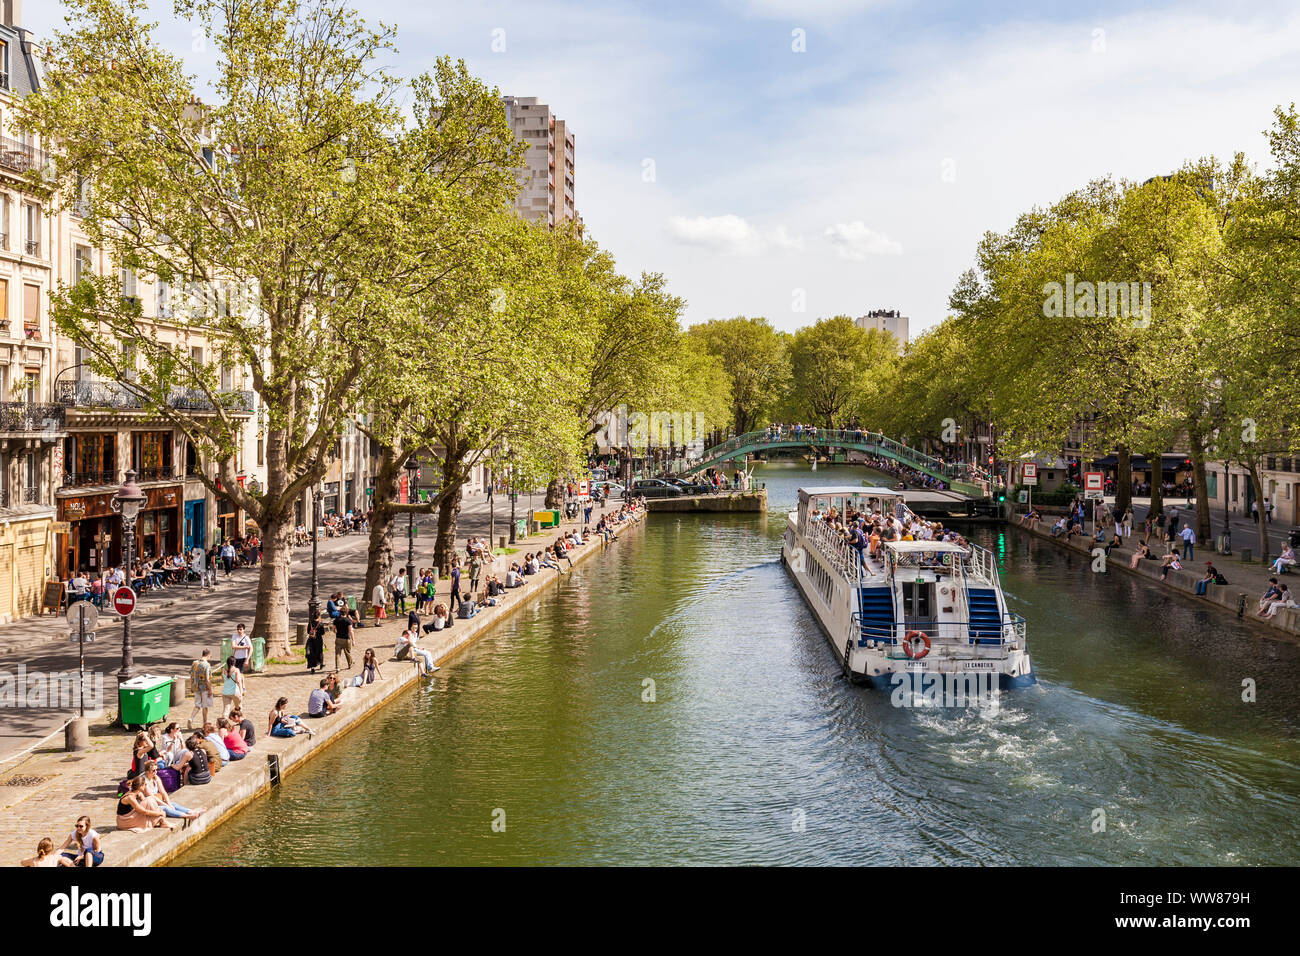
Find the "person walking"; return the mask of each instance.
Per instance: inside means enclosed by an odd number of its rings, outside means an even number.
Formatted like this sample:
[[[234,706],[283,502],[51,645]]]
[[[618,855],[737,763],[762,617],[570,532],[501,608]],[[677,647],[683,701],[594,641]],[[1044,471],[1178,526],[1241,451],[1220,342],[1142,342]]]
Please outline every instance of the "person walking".
[[[340,613],[334,621],[335,635],[335,670],[339,670],[340,656],[347,660],[347,670],[353,669],[352,646],[352,633],[353,623],[351,617],[345,613]]]
[[[1179,534],[1183,541],[1183,560],[1188,561],[1192,560],[1194,556],[1194,547],[1196,543],[1196,537],[1195,532],[1191,526],[1187,524]]]
[[[246,672],[246,667],[251,654],[252,646],[250,637],[246,634],[244,625],[239,623],[231,639],[233,659],[237,668],[242,673]]]
[[[1256,500],[1252,500],[1251,505],[1251,513],[1252,519],[1257,525],[1259,520],[1259,512],[1258,503]]]
[[[400,570],[393,578],[391,582],[395,613],[405,613],[406,609],[405,600],[407,588],[406,575],[405,570]]]
[[[192,728],[194,724],[194,717],[201,712],[202,720],[200,726],[208,722],[208,712],[214,703],[212,688],[212,678],[209,649],[204,649],[201,653],[199,658],[192,663],[190,675],[190,685],[195,703],[189,722]]]
[[[220,554],[224,567],[225,575],[228,579],[232,575],[235,557],[235,550],[230,539],[226,539],[225,543],[222,545]]]
[[[241,707],[246,690],[242,670],[238,665],[235,657],[231,656],[226,661],[222,691],[223,701],[222,716],[224,717],[230,710]]]
[[[451,582],[451,597],[449,603],[449,615],[455,611],[460,600],[460,590],[461,572],[459,556],[453,556],[450,574]]]
[[[477,598],[478,592],[478,584],[481,574],[483,564],[483,560],[481,554],[477,549],[470,553],[469,563],[470,583],[470,593]]]
[[[372,591],[371,601],[376,627],[381,626],[382,621],[386,615],[386,606],[387,600],[382,582],[377,582]]]

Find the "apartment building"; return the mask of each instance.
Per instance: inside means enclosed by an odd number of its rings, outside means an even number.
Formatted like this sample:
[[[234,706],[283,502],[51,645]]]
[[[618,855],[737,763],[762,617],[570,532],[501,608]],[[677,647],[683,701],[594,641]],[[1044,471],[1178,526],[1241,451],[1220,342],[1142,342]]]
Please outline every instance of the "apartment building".
[[[0,366],[0,623],[38,612],[44,582],[54,569],[57,551],[54,496],[63,465],[61,456],[65,431],[65,410],[53,401],[55,335],[48,316],[48,293],[54,281],[56,233],[43,198],[28,191],[22,179],[29,170],[44,168],[49,156],[34,138],[16,129],[12,123],[14,102],[39,86],[39,74],[29,35],[19,27],[19,4],[11,0],[0,4]]]
[[[504,96],[503,100],[508,121],[515,136],[529,147],[523,165],[516,173],[522,188],[516,200],[516,209],[523,217],[552,226],[577,219],[574,196],[574,136],[567,123],[554,115],[548,106],[535,97]]]
[[[898,310],[874,310],[854,320],[859,327],[868,330],[875,329],[892,334],[898,342],[900,354],[909,340],[909,318],[905,316]]]

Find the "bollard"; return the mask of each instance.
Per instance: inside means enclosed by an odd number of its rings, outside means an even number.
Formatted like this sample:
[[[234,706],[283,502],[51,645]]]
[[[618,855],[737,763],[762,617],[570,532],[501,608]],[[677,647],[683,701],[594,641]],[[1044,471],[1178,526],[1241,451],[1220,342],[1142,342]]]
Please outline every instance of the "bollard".
[[[172,679],[170,694],[170,706],[176,706],[181,705],[185,702],[188,678],[187,676],[177,676]]]
[[[1244,563],[1252,563],[1252,550],[1249,548],[1242,548],[1240,551],[1240,560]]]
[[[305,645],[307,630],[307,623],[298,623],[296,626],[296,631],[294,641],[295,645]]]
[[[76,752],[87,749],[89,741],[88,718],[78,717],[69,721],[65,728],[65,751]]]
[[[507,536],[501,535],[499,538],[499,547],[503,549],[507,546]]]

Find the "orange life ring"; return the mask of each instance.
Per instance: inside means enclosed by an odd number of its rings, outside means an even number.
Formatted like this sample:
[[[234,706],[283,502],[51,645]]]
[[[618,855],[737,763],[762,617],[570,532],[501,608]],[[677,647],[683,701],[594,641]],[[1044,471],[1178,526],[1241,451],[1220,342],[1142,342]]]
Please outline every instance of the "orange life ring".
[[[907,657],[918,660],[927,656],[931,648],[931,641],[921,630],[910,630],[906,635],[903,644],[903,648]],[[924,644],[924,648],[918,652],[914,650],[914,640],[919,639]]]

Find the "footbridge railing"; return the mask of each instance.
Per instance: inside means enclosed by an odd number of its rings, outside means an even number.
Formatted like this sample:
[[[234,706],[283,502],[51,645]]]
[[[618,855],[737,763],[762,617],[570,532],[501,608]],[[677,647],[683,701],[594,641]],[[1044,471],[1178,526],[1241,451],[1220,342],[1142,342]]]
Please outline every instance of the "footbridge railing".
[[[823,429],[796,432],[787,428],[779,431],[771,430],[752,431],[732,438],[705,451],[700,461],[690,466],[686,471],[695,472],[747,454],[785,448],[819,448],[832,447],[856,450],[889,458],[940,480],[950,481],[960,474],[962,466],[952,463],[945,463],[934,457],[881,434],[858,430],[841,430]]]

